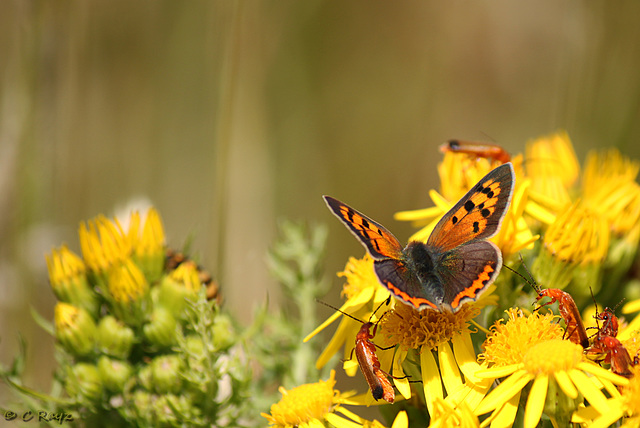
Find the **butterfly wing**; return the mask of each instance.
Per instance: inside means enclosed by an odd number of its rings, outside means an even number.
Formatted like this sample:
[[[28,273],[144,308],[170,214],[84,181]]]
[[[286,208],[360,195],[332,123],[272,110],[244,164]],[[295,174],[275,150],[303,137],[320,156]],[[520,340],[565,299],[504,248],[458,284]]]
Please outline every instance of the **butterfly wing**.
[[[326,203],[329,208],[345,225],[365,247],[374,260],[395,259],[400,259],[402,256],[402,246],[392,233],[378,223],[336,199],[328,196],[323,196]]]
[[[429,282],[426,286],[420,281],[416,275],[408,271],[405,264],[397,260],[389,259],[384,260],[378,260],[374,262],[374,268],[380,282],[397,298],[404,303],[414,307],[415,309],[420,310],[428,308],[435,310],[440,311],[439,304],[443,301],[444,295],[444,289],[439,282]]]
[[[448,212],[442,218],[435,227],[426,244],[442,251],[450,250],[466,242],[476,239],[486,239],[495,235],[499,228],[510,203],[513,192],[513,184],[515,180],[515,174],[511,163],[506,163],[496,168],[490,172],[482,179]]]
[[[476,301],[479,297],[496,278],[502,266],[502,255],[496,245],[489,241],[480,240],[466,243],[447,253],[442,257],[441,262],[437,269],[437,275],[445,283],[443,305],[450,311],[456,313],[466,301]]]

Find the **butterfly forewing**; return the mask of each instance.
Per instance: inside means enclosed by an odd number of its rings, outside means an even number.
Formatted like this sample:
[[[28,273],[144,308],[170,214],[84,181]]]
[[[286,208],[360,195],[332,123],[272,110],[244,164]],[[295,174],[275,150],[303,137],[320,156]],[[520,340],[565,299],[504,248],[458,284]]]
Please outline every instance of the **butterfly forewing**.
[[[324,200],[330,209],[358,239],[365,247],[374,260],[381,260],[390,258],[395,259],[399,259],[402,255],[402,247],[394,235],[381,225],[361,213],[341,202],[329,196],[324,196]]]
[[[507,163],[493,170],[482,179],[448,212],[442,218],[435,227],[426,244],[444,251],[452,249],[466,242],[476,239],[486,239],[495,235],[510,204],[515,176],[512,165]]]

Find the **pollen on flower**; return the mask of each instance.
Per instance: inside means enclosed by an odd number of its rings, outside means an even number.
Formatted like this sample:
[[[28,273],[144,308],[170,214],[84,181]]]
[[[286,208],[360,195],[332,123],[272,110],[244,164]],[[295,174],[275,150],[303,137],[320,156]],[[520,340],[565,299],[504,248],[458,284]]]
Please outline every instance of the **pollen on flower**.
[[[629,415],[640,415],[640,365],[637,365],[631,368],[632,376],[629,380],[629,384],[622,387],[621,394],[622,392],[622,402]]]
[[[530,347],[523,359],[524,369],[530,373],[535,375],[540,374],[551,374],[560,371],[568,371],[576,366],[582,359],[583,348],[579,345],[573,343],[567,340],[559,339],[553,339],[546,341],[537,343]]]
[[[341,295],[349,299],[358,294],[364,289],[370,287],[379,286],[379,281],[374,270],[373,261],[367,253],[361,260],[350,256],[344,271],[337,274],[340,277],[345,277],[346,279]]]
[[[416,349],[420,348],[427,349],[433,349],[440,344],[449,341],[457,333],[469,331],[468,321],[477,316],[480,310],[475,304],[464,305],[457,313],[440,312],[429,310],[418,311],[407,305],[397,304],[393,310],[388,312],[380,326],[383,339],[387,346],[399,344],[405,348]]]
[[[484,344],[484,352],[478,356],[478,361],[484,361],[497,367],[520,363],[533,345],[553,339],[562,339],[563,329],[556,323],[552,322],[554,317],[550,314],[542,315],[536,312],[528,316],[523,315],[522,310],[512,308],[507,311],[510,320],[503,324],[503,320],[498,320],[491,328],[491,332]]]
[[[329,379],[325,381],[320,380],[316,383],[304,384],[287,391],[284,387],[278,388],[282,395],[282,399],[271,406],[271,414],[261,414],[273,425],[280,427],[291,427],[315,420],[321,420],[327,414],[331,412],[334,402],[334,398],[338,392],[333,389],[335,382],[335,371],[332,370]]]

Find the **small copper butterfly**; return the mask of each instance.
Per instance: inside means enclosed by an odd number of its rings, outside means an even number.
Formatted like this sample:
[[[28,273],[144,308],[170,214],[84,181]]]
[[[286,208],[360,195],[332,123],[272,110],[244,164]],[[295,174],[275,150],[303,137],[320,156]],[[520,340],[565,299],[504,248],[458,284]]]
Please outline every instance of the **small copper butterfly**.
[[[456,312],[467,302],[476,301],[497,276],[502,266],[502,255],[498,247],[487,239],[495,235],[499,229],[511,201],[515,179],[512,163],[506,163],[494,169],[483,178],[438,222],[426,243],[415,241],[410,241],[404,249],[394,235],[381,225],[343,203],[329,196],[323,196],[330,209],[360,241],[374,260],[374,268],[379,281],[400,301],[419,310],[427,308],[438,311]]]

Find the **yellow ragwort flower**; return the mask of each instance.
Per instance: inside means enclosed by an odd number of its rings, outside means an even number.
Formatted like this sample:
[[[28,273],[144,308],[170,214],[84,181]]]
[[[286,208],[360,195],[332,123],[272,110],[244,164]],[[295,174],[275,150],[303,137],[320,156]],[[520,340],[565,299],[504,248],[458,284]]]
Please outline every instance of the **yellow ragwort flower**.
[[[396,304],[393,310],[389,311],[380,324],[379,333],[381,346],[386,347],[399,345],[393,357],[393,375],[400,377],[404,376],[403,362],[411,360],[410,355],[419,355],[419,366],[429,414],[435,412],[436,400],[445,396],[443,384],[448,395],[456,394],[466,387],[467,400],[471,402],[479,400],[489,386],[474,376],[474,372],[479,369],[470,335],[470,321],[479,314],[481,308],[490,303],[495,303],[492,294],[495,286],[490,286],[488,291],[476,302],[465,305],[456,313],[434,311],[429,309],[418,311],[408,305]],[[409,381],[395,379],[395,385],[404,397],[409,398],[411,394]]]
[[[61,248],[52,250],[52,254],[46,256],[47,266],[51,285],[54,292],[59,300],[85,309],[92,315],[97,315],[99,304],[98,296],[89,284],[86,274],[86,267],[82,259],[63,245]]]
[[[600,288],[599,271],[606,256],[609,248],[609,231],[605,219],[584,207],[581,202],[577,201],[573,204],[567,205],[558,215],[555,221],[548,228],[543,240],[543,246],[532,267],[532,271],[539,282],[563,290],[571,281],[577,268],[582,274],[579,281],[575,281],[574,291],[580,291],[583,296],[588,296],[590,286],[596,294]]]
[[[497,322],[487,340],[484,353],[479,357],[488,368],[474,373],[477,377],[491,379],[503,379],[499,385],[489,392],[474,410],[476,416],[491,412],[490,417],[483,422],[483,426],[489,423],[505,426],[512,425],[519,408],[523,390],[527,388],[528,396],[524,412],[524,428],[536,427],[543,412],[551,419],[562,425],[569,424],[568,415],[580,406],[584,397],[601,411],[606,411],[608,407],[607,400],[600,388],[605,387],[608,392],[615,391],[613,384],[626,385],[627,380],[604,369],[585,359],[581,347],[561,338],[563,332],[557,324],[551,322],[553,317],[535,313],[525,317],[521,311],[510,309],[507,324]]]
[[[637,176],[640,169],[640,162],[624,157],[615,148],[604,152],[590,152],[587,157],[582,184],[582,193],[585,205],[594,212],[606,218],[612,232],[617,235],[623,235],[640,223],[640,186],[636,181]]]
[[[561,131],[554,134],[542,137],[527,143],[525,155],[526,161],[526,174],[532,181],[530,195],[532,199],[553,211],[560,209],[571,201],[571,191],[579,176],[580,167],[570,139],[566,132]]]
[[[100,274],[104,274],[111,266],[117,263],[129,258],[132,252],[130,239],[128,238],[118,220],[112,221],[101,215],[95,219],[90,221],[81,223],[79,229],[79,238],[83,256],[85,263],[90,269]]]
[[[324,427],[327,422],[338,428],[345,428],[363,426],[361,420],[357,422],[348,420],[337,413],[351,414],[341,406],[344,397],[350,393],[341,394],[338,390],[334,390],[335,383],[335,371],[332,370],[329,379],[325,381],[321,380],[316,383],[305,384],[286,391],[284,387],[278,388],[282,395],[282,399],[271,406],[270,414],[262,413],[261,415],[269,421],[269,426],[274,426],[280,428],[316,428]]]

